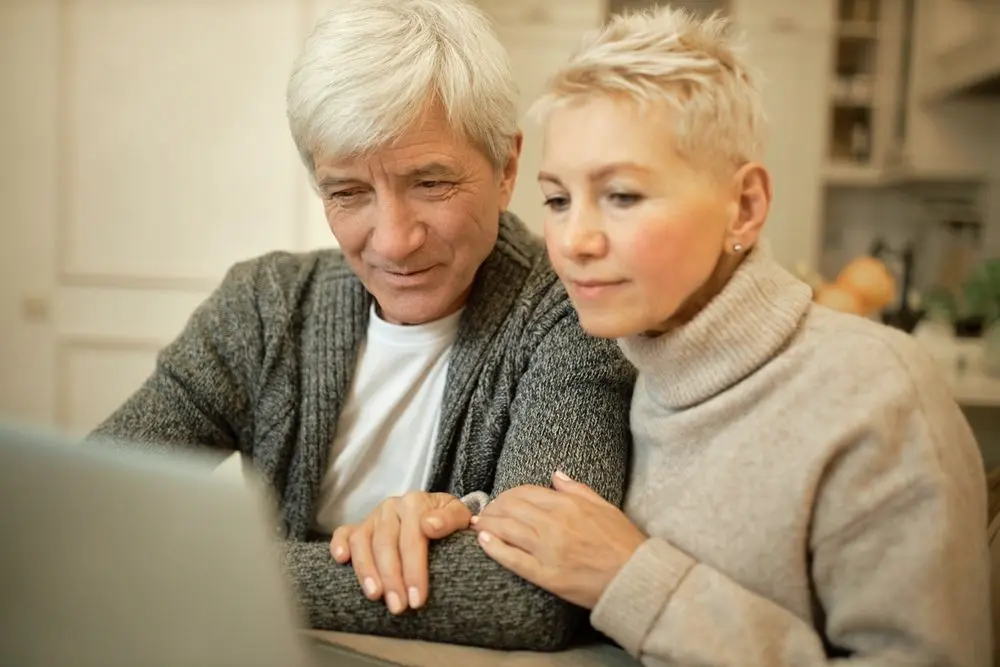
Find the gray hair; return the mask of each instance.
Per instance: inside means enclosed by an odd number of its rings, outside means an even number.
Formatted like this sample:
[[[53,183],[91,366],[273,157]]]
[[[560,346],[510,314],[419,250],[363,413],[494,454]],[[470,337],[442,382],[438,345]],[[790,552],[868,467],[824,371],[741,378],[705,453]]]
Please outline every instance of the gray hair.
[[[305,166],[314,178],[314,156],[320,154],[338,157],[361,155],[379,149],[406,131],[431,101],[440,102],[451,126],[480,148],[498,171],[506,163],[513,137],[518,133],[518,94],[507,53],[495,33],[491,20],[479,9],[463,0],[349,0],[320,19],[294,64],[287,88],[287,112],[291,133]]]

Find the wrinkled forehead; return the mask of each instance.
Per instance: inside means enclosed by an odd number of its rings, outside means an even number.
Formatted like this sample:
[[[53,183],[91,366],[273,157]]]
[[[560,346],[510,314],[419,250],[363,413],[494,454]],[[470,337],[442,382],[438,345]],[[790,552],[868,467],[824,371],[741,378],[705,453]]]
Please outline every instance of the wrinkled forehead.
[[[452,127],[445,118],[437,114],[424,114],[406,129],[397,135],[372,143],[360,150],[347,148],[327,147],[313,152],[317,182],[333,176],[376,172],[403,178],[441,178],[479,169],[489,165],[485,152],[460,131]]]

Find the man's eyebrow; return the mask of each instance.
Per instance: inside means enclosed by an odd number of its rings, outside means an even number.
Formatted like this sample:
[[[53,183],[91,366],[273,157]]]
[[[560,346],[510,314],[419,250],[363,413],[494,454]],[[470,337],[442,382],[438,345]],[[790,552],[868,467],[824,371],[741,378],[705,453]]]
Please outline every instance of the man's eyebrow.
[[[344,185],[361,183],[357,178],[330,176],[326,176],[318,181],[317,186],[321,189],[327,189]]]
[[[454,177],[457,173],[455,169],[443,163],[435,162],[413,168],[405,173],[405,177],[412,179],[424,179],[446,177]]]

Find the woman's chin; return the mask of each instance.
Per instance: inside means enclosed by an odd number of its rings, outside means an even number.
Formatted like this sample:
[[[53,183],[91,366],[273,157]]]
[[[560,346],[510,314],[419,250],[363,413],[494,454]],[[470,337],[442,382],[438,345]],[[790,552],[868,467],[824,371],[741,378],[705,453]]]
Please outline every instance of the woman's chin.
[[[638,323],[630,321],[619,314],[608,312],[578,311],[579,320],[582,328],[589,335],[594,337],[612,339],[624,338],[644,332],[645,328]]]

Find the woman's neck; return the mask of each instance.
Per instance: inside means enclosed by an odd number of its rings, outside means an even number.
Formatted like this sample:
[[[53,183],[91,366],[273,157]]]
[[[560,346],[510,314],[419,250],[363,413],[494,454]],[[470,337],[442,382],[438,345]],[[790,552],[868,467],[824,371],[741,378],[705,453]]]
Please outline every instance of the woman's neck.
[[[710,302],[722,291],[746,257],[748,253],[740,253],[734,254],[722,253],[708,279],[691,295],[685,300],[674,314],[665,322],[644,334],[649,337],[655,337],[673,330],[691,321]]]

